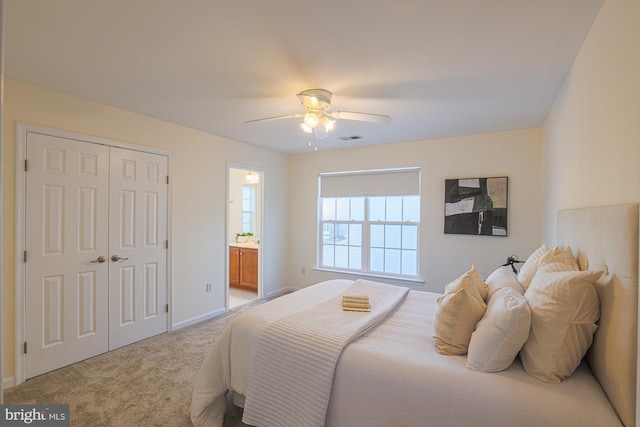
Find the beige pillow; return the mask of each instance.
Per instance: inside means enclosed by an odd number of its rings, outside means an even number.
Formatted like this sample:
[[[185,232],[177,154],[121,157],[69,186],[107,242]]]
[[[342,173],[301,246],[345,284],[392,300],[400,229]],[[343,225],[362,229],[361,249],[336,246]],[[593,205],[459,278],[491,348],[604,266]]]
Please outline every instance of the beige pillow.
[[[524,295],[524,290],[518,281],[510,265],[499,267],[490,274],[485,281],[488,288],[488,299],[489,301],[498,290],[505,288],[512,288],[520,294]]]
[[[568,246],[561,250],[556,248],[543,257],[539,267],[546,266],[548,271],[578,271],[579,269],[571,248],[572,247]]]
[[[488,288],[480,274],[477,271],[474,265],[472,265],[471,269],[466,272],[445,286],[445,294],[450,293],[454,293],[458,290],[464,288],[472,294],[478,296],[481,300],[486,302],[488,295]],[[475,286],[477,293],[472,290]]]
[[[454,292],[445,294],[437,299],[437,306],[434,317],[434,333],[433,337],[437,351],[444,355],[461,355],[466,353],[472,334],[475,329],[478,322],[482,317],[486,309],[486,305],[477,295],[477,290],[470,292],[465,288],[461,288]]]
[[[517,275],[517,279],[519,283],[520,283],[524,290],[526,290],[530,284],[536,272],[539,267],[543,257],[552,250],[545,243],[537,249],[528,257],[523,265]]]
[[[468,349],[467,368],[475,371],[486,372],[495,372],[504,370],[510,366],[528,337],[531,323],[531,312],[527,301],[520,291],[509,286],[498,290],[489,300],[485,314],[477,325],[475,330],[472,334]]]
[[[599,317],[599,299],[593,283],[602,275],[602,271],[562,271],[566,264],[552,261],[544,264],[538,270],[525,294],[531,309],[531,327],[529,337],[521,350],[520,355],[525,371],[532,376],[545,382],[558,383],[573,373],[591,344],[597,327],[596,323]]]

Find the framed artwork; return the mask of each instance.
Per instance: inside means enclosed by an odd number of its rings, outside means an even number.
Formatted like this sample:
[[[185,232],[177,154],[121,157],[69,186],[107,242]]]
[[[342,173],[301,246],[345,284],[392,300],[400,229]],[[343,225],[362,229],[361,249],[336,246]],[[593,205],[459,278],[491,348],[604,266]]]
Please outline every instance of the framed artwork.
[[[444,230],[445,234],[457,234],[503,236],[507,236],[508,181],[508,177],[490,177],[482,178],[445,179],[445,223]]]

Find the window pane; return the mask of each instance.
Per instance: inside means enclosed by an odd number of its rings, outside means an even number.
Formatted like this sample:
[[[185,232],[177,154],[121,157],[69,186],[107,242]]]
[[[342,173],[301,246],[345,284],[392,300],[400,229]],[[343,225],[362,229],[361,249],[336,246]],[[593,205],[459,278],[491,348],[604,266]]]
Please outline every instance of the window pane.
[[[386,197],[386,221],[402,222],[402,199],[401,195],[396,197]]]
[[[349,247],[349,267],[350,269],[354,269],[361,270],[362,268],[362,248],[360,247],[355,247],[351,246],[353,247]]]
[[[384,272],[391,273],[400,274],[401,270],[400,265],[401,255],[401,251],[396,249],[385,249],[385,260],[384,267],[385,265]]]
[[[254,191],[253,187],[247,186],[242,186],[242,211],[254,211]]]
[[[252,214],[250,213],[243,213],[242,216],[242,232],[251,232]]]
[[[402,225],[402,249],[417,249],[417,232],[418,226],[412,226]]]
[[[362,225],[360,224],[350,224],[349,227],[349,245],[361,246],[362,244]]]
[[[322,199],[322,219],[325,220],[335,220],[335,198],[326,198]]]
[[[333,267],[334,265],[334,246],[332,245],[323,245],[323,266]]]
[[[420,221],[420,196],[403,196],[403,221],[418,222]]]
[[[346,198],[337,198],[336,201],[336,220],[350,220],[350,199]]]
[[[370,252],[371,256],[370,257],[370,271],[383,272],[384,270],[384,249],[372,248]]]
[[[335,242],[334,237],[334,224],[330,223],[324,223],[323,226],[323,236],[322,236],[324,245],[325,244],[332,244]]]
[[[385,247],[390,248],[401,248],[401,225],[387,225],[386,228],[385,243]]]
[[[371,221],[385,221],[385,197],[371,197],[369,205],[370,206],[369,219]]]
[[[417,275],[417,251],[412,251],[402,250],[402,274],[413,275]]]
[[[351,198],[351,215],[350,219],[354,221],[364,221],[364,207],[365,205],[363,197]]]
[[[347,245],[348,243],[348,224],[340,223],[336,224],[335,231],[336,229],[335,238],[335,244],[338,245]]]
[[[348,246],[335,246],[335,267],[342,268],[349,268],[349,263]]]
[[[384,247],[384,225],[373,224],[371,227],[371,235],[370,240],[371,238],[370,245],[372,247]]]

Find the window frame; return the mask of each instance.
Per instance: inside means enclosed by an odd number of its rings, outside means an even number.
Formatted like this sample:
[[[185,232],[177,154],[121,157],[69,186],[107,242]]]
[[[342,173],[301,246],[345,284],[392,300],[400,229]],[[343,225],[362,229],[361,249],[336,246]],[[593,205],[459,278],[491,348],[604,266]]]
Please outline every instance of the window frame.
[[[408,221],[370,220],[370,202],[373,197],[384,197],[386,202],[386,198],[399,196],[394,195],[386,196],[363,196],[341,197],[322,197],[319,192],[317,201],[318,207],[317,266],[315,270],[319,271],[337,273],[372,278],[378,278],[420,285],[424,284],[424,280],[420,276],[420,244],[421,214],[416,221]],[[371,242],[372,225],[412,226],[416,227],[416,241],[415,248],[403,249],[400,242],[400,248],[392,248],[385,245],[381,249],[397,249],[401,252],[405,250],[415,251],[415,274],[393,273],[371,269],[371,253],[372,249]],[[334,228],[340,224],[350,225],[355,224],[361,224],[361,258],[360,269],[339,267],[324,264],[324,232],[326,224],[332,224]],[[333,219],[323,219],[323,200],[330,199],[364,199],[364,214],[362,220],[344,219],[337,219],[335,214]],[[417,194],[418,200],[421,206],[421,194]],[[399,235],[402,242],[402,227]],[[333,241],[334,253],[337,245]],[[400,258],[400,269],[402,269],[402,258]],[[337,202],[334,208],[337,215]],[[346,247],[350,246],[348,241]]]

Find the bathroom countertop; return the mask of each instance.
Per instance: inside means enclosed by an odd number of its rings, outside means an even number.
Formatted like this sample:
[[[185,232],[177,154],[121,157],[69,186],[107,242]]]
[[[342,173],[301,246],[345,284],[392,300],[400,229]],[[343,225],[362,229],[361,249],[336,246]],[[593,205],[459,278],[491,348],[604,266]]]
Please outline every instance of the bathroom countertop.
[[[259,248],[259,244],[253,243],[242,243],[230,242],[229,245],[230,246],[234,247],[247,248],[257,249]]]

